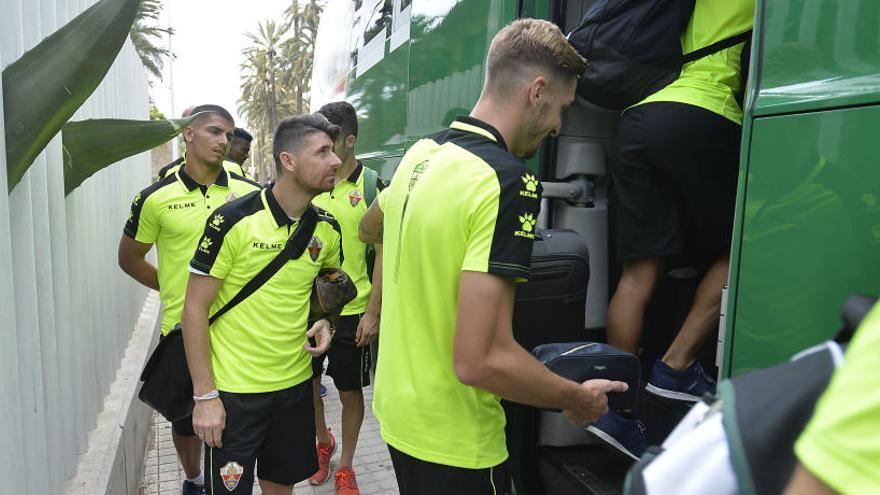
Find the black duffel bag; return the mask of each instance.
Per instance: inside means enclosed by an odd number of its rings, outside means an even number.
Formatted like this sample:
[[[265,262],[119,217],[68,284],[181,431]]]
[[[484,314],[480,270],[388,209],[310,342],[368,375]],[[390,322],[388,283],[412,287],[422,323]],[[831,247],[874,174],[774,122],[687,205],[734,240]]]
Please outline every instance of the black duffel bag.
[[[182,419],[192,414],[194,403],[192,399],[193,393],[192,383],[185,355],[182,331],[179,323],[165,336],[160,341],[144,367],[140,379],[143,383],[138,395],[139,399],[161,414],[168,420],[172,422]]]
[[[559,375],[580,383],[592,379],[603,379],[628,383],[628,389],[625,393],[608,393],[609,409],[619,412],[630,413],[635,409],[638,398],[641,377],[639,360],[635,355],[625,352],[603,343],[575,342],[546,344],[535,347],[532,351],[533,355],[551,370]]]

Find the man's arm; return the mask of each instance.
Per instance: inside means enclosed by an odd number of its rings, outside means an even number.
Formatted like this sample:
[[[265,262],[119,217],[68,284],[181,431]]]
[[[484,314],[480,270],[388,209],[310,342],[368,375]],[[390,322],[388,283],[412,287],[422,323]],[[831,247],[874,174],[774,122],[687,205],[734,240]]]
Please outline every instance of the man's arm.
[[[463,271],[461,276],[456,329],[454,344],[454,363],[457,376],[465,384],[481,388],[512,401],[543,408],[561,409],[571,421],[578,425],[593,422],[608,411],[606,392],[626,391],[626,383],[592,379],[581,384],[563,378],[548,370],[515,341],[512,334],[512,320],[515,286],[513,279],[486,273]]]
[[[365,243],[380,244],[382,243],[384,220],[384,215],[379,204],[378,197],[370,206],[359,224],[358,232],[358,236],[361,241]]]
[[[835,495],[838,493],[813,474],[805,467],[798,462],[793,476],[789,483],[785,493],[787,495]]]
[[[182,328],[187,361],[193,384],[193,392],[195,396],[200,396],[216,390],[211,367],[211,350],[208,313],[223,281],[213,277],[191,273],[189,278],[182,315]],[[196,402],[193,414],[193,429],[210,447],[222,447],[222,433],[225,426],[225,410],[220,398]]]
[[[379,331],[379,323],[381,304],[382,266],[382,244],[374,244],[375,258],[373,270],[371,293],[367,308],[358,325],[356,333],[356,345],[360,347],[369,345],[376,337]]]
[[[153,245],[136,241],[124,233],[120,240],[118,248],[118,263],[120,268],[126,273],[140,283],[154,290],[160,290],[159,284],[157,268],[145,260],[145,257]]]

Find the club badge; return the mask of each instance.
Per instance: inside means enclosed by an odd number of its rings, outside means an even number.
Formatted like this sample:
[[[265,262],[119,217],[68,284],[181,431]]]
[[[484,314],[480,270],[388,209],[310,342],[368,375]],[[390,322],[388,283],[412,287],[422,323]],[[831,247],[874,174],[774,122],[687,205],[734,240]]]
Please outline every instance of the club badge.
[[[232,491],[236,489],[244,472],[243,467],[236,462],[233,461],[229,462],[220,469],[220,474],[225,487],[228,491]]]
[[[312,237],[312,238],[307,248],[310,256],[313,261],[317,261],[318,258],[323,247],[323,245],[320,239],[316,237]]]
[[[355,189],[350,192],[348,196],[351,206],[354,207],[358,205],[363,199],[363,197],[360,191]]]
[[[234,192],[230,192],[227,196],[226,198],[227,202],[230,202],[238,198],[239,196]]]

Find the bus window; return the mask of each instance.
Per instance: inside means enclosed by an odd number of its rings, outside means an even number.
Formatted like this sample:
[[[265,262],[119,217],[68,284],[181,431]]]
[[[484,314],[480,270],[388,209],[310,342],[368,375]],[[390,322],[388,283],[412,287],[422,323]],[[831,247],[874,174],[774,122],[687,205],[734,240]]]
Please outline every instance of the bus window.
[[[410,39],[410,26],[412,9],[410,8],[411,0],[396,0],[395,5],[390,47],[391,52]]]

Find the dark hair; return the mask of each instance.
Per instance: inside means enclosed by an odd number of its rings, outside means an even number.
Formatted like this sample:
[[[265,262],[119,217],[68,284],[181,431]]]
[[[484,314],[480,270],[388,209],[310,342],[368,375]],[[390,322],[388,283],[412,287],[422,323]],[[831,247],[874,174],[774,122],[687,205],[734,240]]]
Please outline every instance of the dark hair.
[[[338,101],[325,104],[319,109],[317,113],[321,114],[327,118],[331,123],[342,128],[344,137],[351,135],[357,136],[358,132],[358,122],[355,108],[347,102],[343,101]]]
[[[247,131],[243,128],[235,127],[234,130],[234,136],[247,142],[251,143],[254,137]]]
[[[205,105],[200,105],[193,108],[190,115],[195,115],[201,112],[205,112],[208,114],[216,114],[234,124],[234,119],[230,113],[224,108],[218,105],[210,104],[203,104]],[[193,122],[203,117],[204,116],[197,116]]]
[[[316,133],[323,132],[335,141],[339,133],[339,127],[329,122],[323,115],[317,113],[313,114],[303,114],[290,117],[281,122],[275,132],[273,142],[273,156],[278,174],[282,168],[280,154],[285,151],[289,152],[298,148],[306,137]]]

